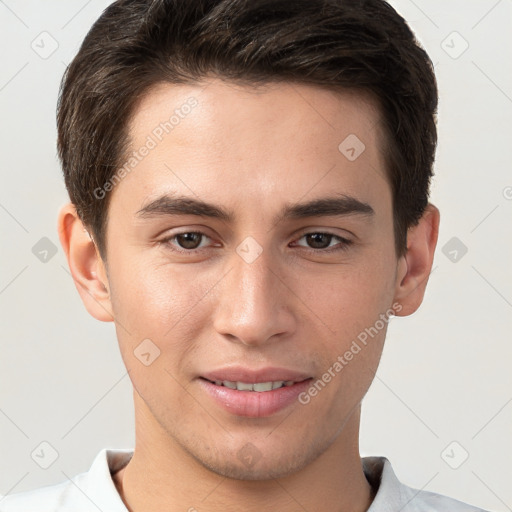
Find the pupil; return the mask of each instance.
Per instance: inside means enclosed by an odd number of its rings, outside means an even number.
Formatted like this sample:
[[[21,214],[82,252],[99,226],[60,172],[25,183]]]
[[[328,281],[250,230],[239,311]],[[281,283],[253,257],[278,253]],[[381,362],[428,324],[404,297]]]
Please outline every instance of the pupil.
[[[195,233],[185,233],[183,234],[177,235],[177,238],[179,243],[183,248],[190,249],[196,249],[199,244],[197,243],[199,239],[200,235],[201,234]]]
[[[320,233],[317,233],[313,234],[307,235],[308,239],[308,242],[312,242],[313,249],[314,248],[325,248],[329,246],[330,240],[332,237],[332,235]],[[322,243],[322,238],[324,239],[324,243]]]

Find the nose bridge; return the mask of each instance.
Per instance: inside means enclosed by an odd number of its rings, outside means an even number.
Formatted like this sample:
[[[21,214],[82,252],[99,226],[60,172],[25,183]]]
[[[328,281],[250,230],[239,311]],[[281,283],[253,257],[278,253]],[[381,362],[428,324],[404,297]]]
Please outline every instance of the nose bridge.
[[[277,275],[276,265],[272,265],[272,256],[269,249],[265,250],[249,238],[240,244],[231,259],[229,266],[231,270],[226,276],[219,291],[218,300],[216,307],[214,324],[217,332],[230,337],[248,345],[261,344],[278,334],[289,333],[293,327],[293,319],[287,298],[286,289]]]

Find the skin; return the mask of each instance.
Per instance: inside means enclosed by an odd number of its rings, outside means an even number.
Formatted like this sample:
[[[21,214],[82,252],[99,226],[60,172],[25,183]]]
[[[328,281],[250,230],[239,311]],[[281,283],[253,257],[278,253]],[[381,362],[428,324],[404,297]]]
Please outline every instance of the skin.
[[[199,85],[157,85],[142,100],[128,126],[133,150],[142,146],[154,128],[193,95],[199,103],[112,191],[108,220],[106,262],[102,260],[71,203],[64,206],[59,215],[59,234],[77,288],[89,313],[100,321],[114,321],[121,353],[133,384],[136,424],[136,444],[133,458],[113,479],[129,511],[172,510],[224,511],[301,510],[366,511],[374,496],[362,470],[358,441],[361,403],[377,371],[386,333],[385,326],[306,406],[298,402],[266,418],[246,418],[224,411],[203,391],[197,376],[217,368],[239,365],[257,369],[273,365],[305,372],[316,380],[349,348],[353,340],[395,304],[399,316],[412,314],[422,302],[437,242],[439,211],[430,204],[417,226],[409,230],[406,256],[397,257],[394,244],[391,188],[385,176],[379,111],[373,99],[354,92],[336,93],[308,85],[277,83],[255,88],[210,77]],[[283,206],[335,194],[346,194],[372,206],[375,215],[320,216],[301,219],[273,219]],[[140,218],[136,212],[162,193],[177,193],[223,206],[234,212],[234,222],[191,215],[164,215]],[[180,254],[173,249],[188,250],[182,239],[162,240],[175,234],[199,230],[205,234],[196,254]],[[337,147],[350,134],[356,134],[367,148],[355,161],[349,161]],[[147,337],[159,348],[161,354],[147,367],[134,355],[135,348]],[[251,263],[245,262],[235,250],[248,235],[257,241],[263,252]],[[302,232],[335,234],[353,241],[341,251],[321,252],[342,244],[335,236],[316,246]],[[249,468],[237,455],[249,442],[258,453],[258,461]]]

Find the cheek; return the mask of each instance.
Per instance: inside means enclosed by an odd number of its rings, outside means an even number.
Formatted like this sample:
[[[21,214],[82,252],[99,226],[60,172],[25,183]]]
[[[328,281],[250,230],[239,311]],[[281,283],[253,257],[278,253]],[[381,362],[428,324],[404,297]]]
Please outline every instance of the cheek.
[[[373,380],[381,357],[388,322],[391,315],[390,304],[392,297],[388,287],[389,280],[379,278],[378,274],[369,269],[361,275],[352,274],[329,285],[322,301],[317,301],[316,305],[325,324],[331,329],[319,342],[318,347],[310,356],[322,361],[318,366],[320,372],[315,382],[302,398],[302,403],[310,404],[318,417],[331,417],[334,427],[362,400]]]
[[[322,367],[325,377],[329,384],[331,398],[323,402],[324,406],[335,403],[345,408],[355,405],[358,399],[362,399],[374,377],[381,355],[389,319],[392,315],[394,288],[394,270],[396,263],[393,252],[394,248],[390,248],[389,253],[373,254],[360,264],[340,269],[329,279],[321,280],[322,286],[309,300],[315,305],[325,323],[330,329],[323,341]],[[353,404],[346,402],[354,396]]]
[[[342,267],[334,273],[321,279],[306,281],[304,285],[316,291],[309,293],[309,302],[314,305],[326,319],[326,323],[344,340],[354,337],[363,329],[374,324],[381,313],[385,313],[389,308],[392,302],[394,293],[394,261],[391,257],[386,260],[380,254],[380,259],[376,257],[367,259],[369,263]]]
[[[137,261],[137,257],[127,258],[131,264],[119,264],[111,277],[111,298],[120,349],[126,366],[138,373],[141,365],[133,355],[143,350],[138,348],[144,340],[149,339],[157,348],[152,349],[159,355],[153,364],[155,370],[161,366],[172,374],[186,375],[194,358],[194,352],[198,350],[198,340],[203,339],[201,331],[208,328],[211,317],[209,306],[209,293],[219,279],[219,273],[213,269],[200,271],[196,265],[182,265],[156,264],[146,261]],[[168,379],[172,376],[164,373],[151,373],[151,379]]]
[[[115,317],[130,326],[129,330],[148,337],[155,336],[161,337],[176,326],[193,311],[195,305],[199,303],[209,285],[207,279],[201,279],[191,266],[187,269],[176,266],[155,264],[150,261],[139,259],[132,257],[117,265],[115,271],[111,277],[111,295],[112,305]]]
[[[171,266],[152,266],[147,263],[138,266],[133,257],[128,265],[119,264],[111,277],[111,297],[121,355],[135,390],[153,411],[160,410],[162,414],[172,416],[172,410],[188,410],[191,406],[183,386],[187,387],[187,375],[192,373],[191,363],[199,336],[199,330],[204,324],[198,320],[199,315],[204,315],[204,306],[201,299],[211,285],[208,280],[201,280],[191,271],[173,270]]]

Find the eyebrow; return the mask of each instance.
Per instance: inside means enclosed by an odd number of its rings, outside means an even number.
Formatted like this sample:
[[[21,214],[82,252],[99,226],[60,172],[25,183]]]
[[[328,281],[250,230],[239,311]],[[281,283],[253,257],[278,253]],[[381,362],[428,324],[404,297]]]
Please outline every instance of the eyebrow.
[[[284,219],[300,219],[312,217],[358,215],[371,218],[376,214],[370,205],[344,193],[337,196],[318,198],[307,202],[292,204],[286,204],[276,216],[274,222],[276,223]],[[222,220],[229,223],[234,221],[235,217],[234,212],[219,205],[212,204],[191,197],[165,194],[153,200],[141,208],[135,215],[140,218],[151,218],[164,216],[187,215],[192,215],[212,218]]]

